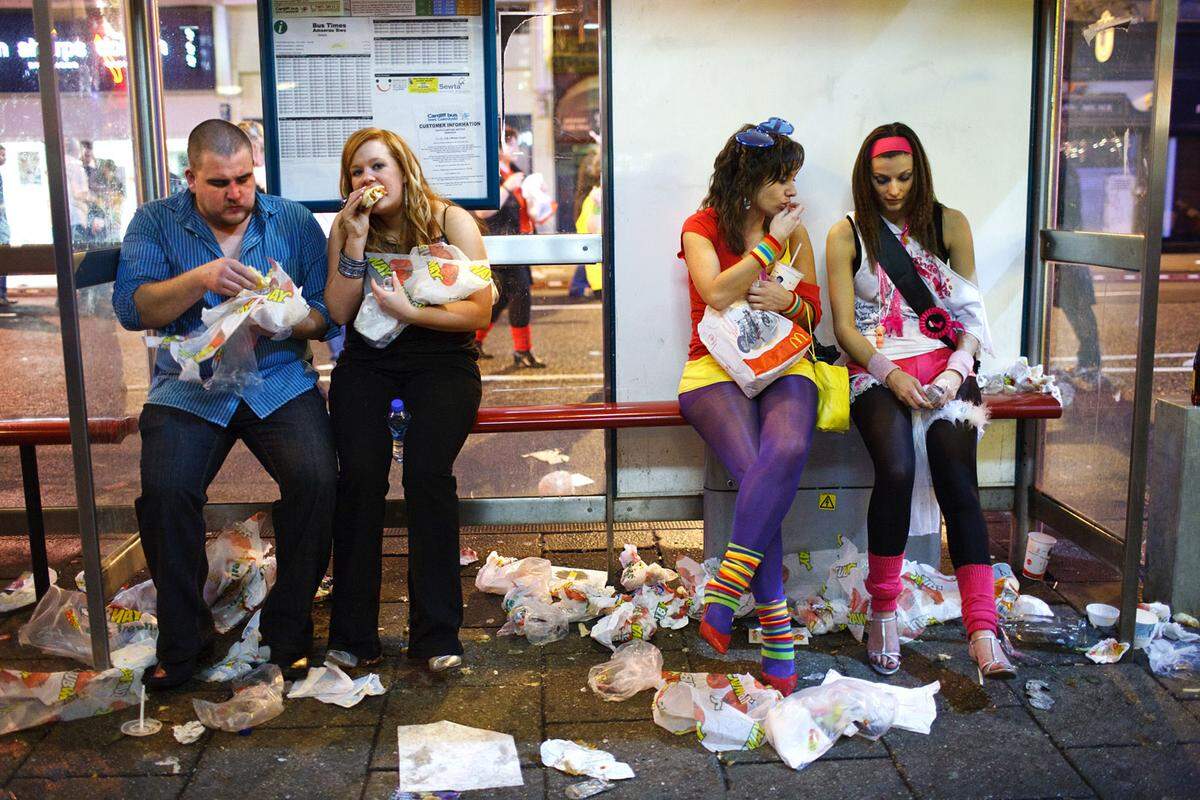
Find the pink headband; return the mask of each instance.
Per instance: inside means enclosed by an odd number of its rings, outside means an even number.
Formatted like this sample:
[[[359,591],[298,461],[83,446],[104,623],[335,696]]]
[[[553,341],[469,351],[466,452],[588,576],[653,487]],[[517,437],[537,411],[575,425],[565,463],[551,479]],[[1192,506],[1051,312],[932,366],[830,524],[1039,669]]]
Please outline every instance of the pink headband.
[[[870,157],[874,158],[887,153],[896,152],[900,152],[912,154],[912,148],[908,140],[901,136],[892,136],[878,139],[873,145],[871,150]]]

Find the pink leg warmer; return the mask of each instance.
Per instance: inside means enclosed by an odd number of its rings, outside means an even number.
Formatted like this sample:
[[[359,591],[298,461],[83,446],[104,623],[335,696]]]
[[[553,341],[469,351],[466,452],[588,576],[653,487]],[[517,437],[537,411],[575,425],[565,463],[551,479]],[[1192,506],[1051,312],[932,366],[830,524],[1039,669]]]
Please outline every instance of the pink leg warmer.
[[[868,552],[868,575],[866,581],[866,588],[871,597],[871,607],[873,611],[885,613],[895,612],[897,605],[897,601],[902,589],[900,578],[904,555],[890,556],[881,556]]]
[[[962,601],[962,617],[968,636],[979,630],[996,631],[997,617],[995,606],[993,570],[989,564],[970,564],[955,569]]]

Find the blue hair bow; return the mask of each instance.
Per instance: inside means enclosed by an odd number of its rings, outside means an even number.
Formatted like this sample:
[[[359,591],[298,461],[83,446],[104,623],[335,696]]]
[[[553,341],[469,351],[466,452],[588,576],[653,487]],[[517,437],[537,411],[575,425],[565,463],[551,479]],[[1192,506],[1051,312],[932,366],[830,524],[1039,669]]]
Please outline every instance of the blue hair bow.
[[[785,120],[777,117],[772,117],[749,130],[740,132],[735,135],[736,141],[744,146],[765,148],[773,146],[777,141],[771,134],[790,136],[794,131],[794,126]]]

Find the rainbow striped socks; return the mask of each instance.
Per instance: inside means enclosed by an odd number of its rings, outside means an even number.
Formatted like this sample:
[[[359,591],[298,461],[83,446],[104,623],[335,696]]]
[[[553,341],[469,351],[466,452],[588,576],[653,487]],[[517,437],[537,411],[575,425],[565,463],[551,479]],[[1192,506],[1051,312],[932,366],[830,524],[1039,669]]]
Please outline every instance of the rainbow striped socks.
[[[785,597],[772,602],[757,604],[756,608],[762,631],[762,643],[760,652],[764,672],[774,677],[781,678],[789,677],[795,673],[794,656],[794,640]]]
[[[733,615],[737,610],[741,596],[749,590],[750,582],[762,559],[763,554],[731,542],[716,572],[706,586],[704,598],[705,608],[704,619],[719,632],[728,633],[732,625]]]

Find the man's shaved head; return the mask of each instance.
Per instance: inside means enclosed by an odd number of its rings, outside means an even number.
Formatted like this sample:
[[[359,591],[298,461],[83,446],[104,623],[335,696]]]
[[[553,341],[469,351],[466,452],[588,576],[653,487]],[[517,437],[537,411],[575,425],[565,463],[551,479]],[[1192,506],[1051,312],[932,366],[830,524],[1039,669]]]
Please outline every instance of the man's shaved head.
[[[222,158],[230,158],[242,150],[252,153],[252,144],[246,133],[237,126],[221,119],[210,119],[196,126],[189,136],[187,150],[189,165],[194,169],[198,167],[204,154],[210,153]]]

